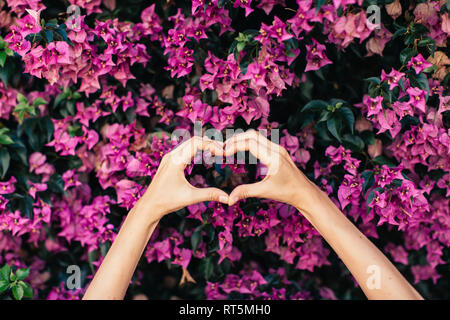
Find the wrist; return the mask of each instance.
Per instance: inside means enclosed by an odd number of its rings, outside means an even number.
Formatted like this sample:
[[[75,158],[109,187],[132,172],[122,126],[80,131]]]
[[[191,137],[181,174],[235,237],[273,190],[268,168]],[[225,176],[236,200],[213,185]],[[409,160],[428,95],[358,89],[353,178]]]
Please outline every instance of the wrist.
[[[311,186],[308,192],[306,192],[306,196],[307,200],[295,207],[305,216],[305,217],[311,224],[316,225],[318,221],[330,221],[336,217],[343,215],[339,208],[335,204],[330,198],[325,191],[313,183],[311,181]]]
[[[143,218],[146,223],[151,225],[158,222],[165,214],[162,208],[159,207],[157,203],[152,197],[148,189],[137,202],[132,210],[135,215],[139,217]]]
[[[302,189],[297,192],[295,207],[309,220],[315,212],[314,208],[319,204],[324,201],[324,195],[326,199],[327,198],[326,194],[316,185],[308,179],[306,183]]]

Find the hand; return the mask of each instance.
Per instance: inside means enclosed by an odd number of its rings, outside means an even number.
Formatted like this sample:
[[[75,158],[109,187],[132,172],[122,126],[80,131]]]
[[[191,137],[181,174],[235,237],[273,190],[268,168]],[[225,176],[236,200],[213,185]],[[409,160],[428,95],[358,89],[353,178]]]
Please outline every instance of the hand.
[[[158,220],[166,214],[196,203],[204,201],[217,201],[228,204],[228,194],[221,190],[216,188],[197,188],[193,186],[187,181],[184,173],[184,169],[192,160],[198,150],[210,151],[212,155],[223,156],[223,143],[206,138],[194,137],[186,141],[164,156],[157,171],[143,197],[145,202],[152,204],[152,208],[155,208],[154,218]]]
[[[303,212],[308,210],[315,198],[315,195],[320,189],[314,184],[300,171],[292,160],[288,152],[282,147],[270,141],[254,130],[250,130],[244,133],[238,134],[225,141],[225,148],[224,157],[233,155],[238,151],[249,151],[265,165],[269,168],[264,180],[251,184],[241,185],[235,188],[230,195],[228,204],[231,205],[242,199],[250,197],[265,198],[271,199],[289,204]]]

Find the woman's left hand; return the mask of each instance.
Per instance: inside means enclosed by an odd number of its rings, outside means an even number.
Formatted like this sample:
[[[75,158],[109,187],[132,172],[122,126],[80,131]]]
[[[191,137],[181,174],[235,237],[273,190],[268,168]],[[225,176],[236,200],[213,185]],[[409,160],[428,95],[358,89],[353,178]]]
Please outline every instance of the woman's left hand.
[[[205,188],[199,188],[195,187],[188,182],[185,176],[184,171],[187,165],[192,161],[198,150],[209,151],[212,155],[219,156],[223,156],[223,143],[206,138],[194,137],[186,141],[164,156],[156,173],[151,183],[140,201],[151,204],[153,219],[158,220],[168,213],[176,211],[184,207],[203,201],[217,201],[228,205],[228,194],[221,190],[213,187]]]

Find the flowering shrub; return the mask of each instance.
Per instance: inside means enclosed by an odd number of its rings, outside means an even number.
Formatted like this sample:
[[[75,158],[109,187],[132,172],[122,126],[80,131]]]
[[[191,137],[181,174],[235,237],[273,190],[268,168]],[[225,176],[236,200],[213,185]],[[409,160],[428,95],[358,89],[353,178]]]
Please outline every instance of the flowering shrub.
[[[448,298],[450,227],[450,137],[447,41],[450,30],[448,1],[358,0],[309,1],[267,0],[156,1],[70,0],[68,9],[62,1],[0,0],[0,178],[0,264],[29,269],[28,279],[36,299],[75,299],[80,298],[118,231],[123,220],[151,180],[163,155],[175,146],[169,135],[178,128],[193,131],[195,121],[224,132],[229,128],[279,129],[281,145],[286,148],[296,163],[392,261],[425,298]],[[269,200],[246,199],[231,207],[211,202],[195,204],[163,218],[148,245],[130,285],[127,297],[144,294],[151,298],[180,298],[345,299],[364,297],[350,274],[319,234],[295,208]],[[193,165],[189,174],[190,183],[197,186],[216,186],[230,192],[236,185],[262,179],[259,165]],[[69,265],[80,266],[83,286],[72,290],[66,286]]]

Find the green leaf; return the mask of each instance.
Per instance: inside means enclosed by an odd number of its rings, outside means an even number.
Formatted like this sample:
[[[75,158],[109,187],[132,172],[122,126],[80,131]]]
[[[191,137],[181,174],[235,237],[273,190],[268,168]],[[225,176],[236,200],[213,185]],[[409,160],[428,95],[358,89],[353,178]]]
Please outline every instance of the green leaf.
[[[373,131],[369,130],[364,130],[364,131],[360,133],[360,135],[366,145],[373,145],[375,142],[375,137]]]
[[[16,285],[12,287],[12,289],[13,295],[16,300],[21,300],[23,297],[24,291],[21,285]]]
[[[242,51],[245,47],[246,43],[244,42],[238,42],[236,47],[238,52]]]
[[[24,296],[28,298],[32,299],[34,295],[32,287],[29,284],[22,281],[20,281],[19,284],[23,289],[24,292]]]
[[[17,100],[19,104],[28,104],[28,100],[27,99],[24,95],[19,92],[17,94]]]
[[[399,179],[395,179],[390,183],[390,187],[391,186],[395,188],[399,188],[402,184],[403,180]]]
[[[420,88],[421,89],[426,91],[426,99],[428,99],[429,93],[430,91],[427,77],[422,73],[419,74],[411,77],[410,76],[410,81],[412,86],[415,86]]]
[[[19,123],[22,123],[24,119],[25,115],[25,114],[36,115],[35,107],[28,104],[28,102],[21,102],[14,108],[14,112],[18,113]]]
[[[7,55],[5,51],[0,51],[0,66],[3,67],[4,67],[5,61],[6,61],[6,57]]]
[[[28,278],[29,272],[29,268],[21,268],[23,269],[18,269],[16,272],[17,280],[24,280],[27,276]]]
[[[326,3],[326,0],[315,0],[315,10],[316,14],[317,14],[323,4]]]
[[[395,164],[387,158],[381,155],[379,156],[378,156],[371,160],[375,163],[381,165],[387,165],[389,167],[395,167]]]
[[[428,67],[423,70],[424,73],[435,73],[437,70],[437,66],[435,65],[430,66],[432,67]]]
[[[10,266],[7,264],[5,264],[0,270],[0,280],[4,280],[9,281],[9,279],[11,271]]]
[[[11,138],[11,137],[6,134],[0,134],[0,144],[7,145],[13,144],[14,142]]]
[[[346,122],[351,131],[352,135],[354,132],[354,127],[355,119],[354,115],[352,111],[349,107],[344,107],[346,106],[339,108],[339,112],[343,115]]]
[[[10,164],[10,155],[8,151],[5,147],[1,147],[3,148],[0,148],[0,156],[1,174],[1,178],[3,179],[7,172]]]
[[[367,213],[371,212],[370,211],[370,209],[369,205],[372,201],[374,197],[374,190],[371,190],[368,196],[366,201],[366,205]]]
[[[360,175],[362,176],[364,180],[362,188],[362,190],[365,194],[370,187],[372,187],[375,182],[374,176],[374,172],[372,171],[366,170]]]
[[[343,137],[343,142],[346,142],[344,143],[349,144],[350,149],[361,151],[364,147],[364,141],[358,136],[350,134],[345,134]]]
[[[413,25],[412,30],[415,35],[420,36],[422,34],[428,33],[429,32],[428,28],[424,25],[420,23],[417,23]]]
[[[416,38],[415,37],[413,34],[408,34],[405,38],[404,44],[407,46],[413,43]]]
[[[406,33],[407,30],[408,29],[403,27],[399,29],[393,34],[392,39],[394,39]]]
[[[330,136],[328,135],[327,124],[324,122],[320,122],[322,123],[317,123],[315,124],[315,128],[317,131],[321,139],[327,142],[331,142],[332,140]]]
[[[191,237],[191,242],[192,250],[195,252],[197,249],[202,240],[203,237],[202,234],[203,225],[197,227],[193,233]]]
[[[406,65],[406,64],[411,58],[413,56],[417,53],[416,52],[413,48],[404,48],[400,53],[400,61],[402,65]]]
[[[9,286],[9,281],[4,280],[0,280],[0,293],[1,293],[7,290]]]
[[[5,87],[7,87],[10,79],[13,75],[15,72],[15,64],[13,63],[7,63],[9,64],[5,64],[4,67],[0,68],[0,78],[4,84]]]
[[[376,77],[369,77],[371,78],[367,78],[363,80],[374,83],[378,85],[382,82],[381,81],[380,78]]]
[[[70,89],[67,89],[58,95],[56,97],[54,101],[54,106],[57,107],[61,102],[62,101],[68,98],[70,95],[71,94]]]
[[[66,31],[63,27],[65,27],[65,25],[63,24],[57,29],[56,30],[57,35],[59,35],[63,41],[68,42],[69,39],[68,38]]]
[[[44,32],[47,43],[49,43],[53,41],[53,31],[49,30],[44,30]]]
[[[380,187],[374,188],[376,189],[371,190],[366,201],[366,205],[367,213],[371,212],[370,211],[370,209],[369,205],[372,201],[374,197],[375,196],[374,191],[377,191],[381,193],[384,192],[384,189]]]
[[[435,41],[431,38],[429,37],[425,37],[425,38],[419,41],[418,44],[419,47],[430,45],[436,44],[435,43]]]
[[[327,127],[330,133],[340,142],[342,141],[340,135],[340,122],[338,122],[336,118],[331,118],[327,120]]]
[[[44,105],[48,103],[47,101],[42,98],[39,97],[35,99],[33,103],[33,106],[36,107],[40,105]]]
[[[73,100],[77,100],[81,98],[83,96],[78,92],[73,92],[72,94],[72,98]]]
[[[213,224],[206,224],[204,228],[203,229],[206,233],[207,237],[209,238],[209,242],[211,242],[215,239],[216,229],[211,225]]]
[[[206,257],[201,261],[200,268],[201,272],[206,280],[209,281],[211,278],[214,272],[214,264],[212,258],[213,257]]]
[[[327,108],[328,107],[328,103],[324,101],[320,100],[313,100],[309,102],[302,108],[301,112],[312,111],[312,112],[319,111],[320,111]]]
[[[28,195],[27,194],[24,198],[24,201],[22,202],[23,210],[22,212],[24,212],[26,217],[27,217],[31,219],[33,218],[33,205],[34,201],[32,197]]]
[[[331,117],[332,113],[327,110],[323,110],[317,122],[318,123],[326,121]]]

